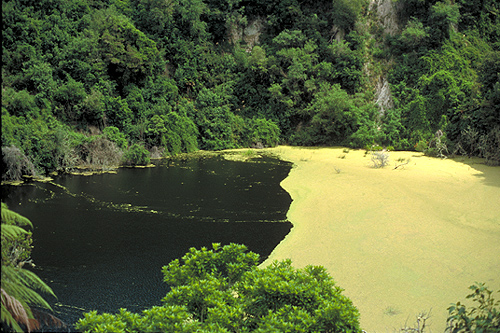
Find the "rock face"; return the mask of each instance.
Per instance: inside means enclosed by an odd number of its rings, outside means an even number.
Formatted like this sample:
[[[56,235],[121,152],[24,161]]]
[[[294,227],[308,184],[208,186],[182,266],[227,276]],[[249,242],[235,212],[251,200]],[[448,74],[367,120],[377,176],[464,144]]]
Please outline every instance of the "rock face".
[[[393,36],[401,31],[400,24],[398,18],[398,13],[400,9],[400,3],[390,0],[370,0],[369,10],[376,14],[377,22],[383,29],[384,34]],[[386,110],[393,108],[394,106],[392,95],[390,89],[390,85],[387,79],[386,74],[382,74],[377,80],[376,87],[376,94],[375,99],[376,103],[379,107],[379,114],[381,117],[385,114]]]
[[[376,91],[376,103],[379,107],[379,112],[380,116],[384,115],[386,110],[390,109],[394,107],[392,96],[389,83],[385,77],[381,77],[377,84]]]
[[[248,23],[245,27],[237,26],[236,25],[232,26],[230,33],[231,33],[231,42],[236,43],[240,41],[244,41],[247,45],[247,50],[250,51],[254,45],[259,44],[259,38],[264,28],[264,18],[258,17]]]
[[[397,33],[400,29],[399,25],[398,18],[399,3],[392,0],[370,0],[370,9],[376,12],[380,25],[384,28],[384,32],[392,36]]]
[[[250,24],[244,29],[243,34],[243,39],[249,46],[249,47],[259,43],[259,37],[261,33],[264,26],[264,22],[262,18],[258,18],[249,23]]]
[[[345,31],[341,28],[333,25],[330,33],[332,37],[331,36],[330,42],[333,42],[334,40],[339,43],[345,38]]]

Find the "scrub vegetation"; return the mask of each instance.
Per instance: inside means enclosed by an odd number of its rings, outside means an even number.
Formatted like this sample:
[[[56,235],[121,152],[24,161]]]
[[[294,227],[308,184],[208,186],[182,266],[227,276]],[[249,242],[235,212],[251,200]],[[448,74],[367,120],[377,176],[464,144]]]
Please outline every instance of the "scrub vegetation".
[[[154,157],[197,151],[247,147],[270,147],[279,144],[316,146],[321,145],[341,145],[354,148],[381,147],[372,154],[374,167],[387,166],[388,156],[382,149],[417,150],[438,158],[453,154],[483,157],[490,164],[500,164],[500,3],[495,0],[396,0],[398,28],[389,34],[377,18],[377,3],[364,0],[251,0],[44,0],[36,1],[2,0],[2,120],[1,125],[2,181],[71,170],[79,165],[106,170],[120,164],[145,165]],[[215,331],[284,331],[288,330],[359,331],[358,312],[322,268],[312,267],[296,271],[287,260],[259,270],[256,256],[235,245],[221,248],[194,250],[164,270],[165,280],[174,287],[164,300],[165,305],[140,314],[90,314],[78,324],[82,330],[126,330],[162,330],[156,326]],[[48,304],[29,288],[50,289],[21,265],[29,254],[29,234],[17,224],[27,222],[2,206],[2,321],[14,328],[36,328],[29,302],[47,308]],[[498,328],[498,313],[485,286],[473,288],[481,309],[491,309],[484,318],[460,305],[449,309],[451,331],[474,330],[488,320],[485,330]],[[376,86],[384,78],[388,80],[390,107],[381,107]],[[156,318],[172,321],[161,324]],[[12,248],[22,252],[3,252]]]
[[[277,1],[205,0],[154,1],[150,0],[36,1],[7,0],[2,2],[2,179],[18,179],[23,175],[42,175],[52,171],[65,171],[81,164],[107,169],[111,164],[142,164],[148,162],[147,149],[156,157],[203,149],[210,150],[243,147],[266,147],[282,143],[294,145],[342,145],[361,148],[374,145],[404,150],[420,149],[432,155],[461,154],[485,157],[491,164],[500,162],[500,40],[499,5],[497,1],[399,0],[395,4],[398,27],[388,34],[377,16],[377,6],[388,5],[382,2],[370,3],[366,0]],[[375,86],[386,77],[390,86],[383,97],[391,102],[383,107],[375,101],[382,99]]]

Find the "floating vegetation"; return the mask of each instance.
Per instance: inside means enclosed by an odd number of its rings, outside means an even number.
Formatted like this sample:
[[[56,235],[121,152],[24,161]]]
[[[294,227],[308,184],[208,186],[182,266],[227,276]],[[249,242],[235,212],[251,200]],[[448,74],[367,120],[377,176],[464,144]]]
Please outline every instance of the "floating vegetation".
[[[195,203],[181,204],[184,208],[174,206],[169,208],[157,203],[144,205],[144,200],[136,199],[145,189],[119,186],[113,190],[121,195],[114,197],[104,193],[98,193],[88,192],[85,188],[81,191],[72,185],[71,176],[66,180],[62,177],[63,181],[56,181],[52,178],[44,178],[43,180],[47,185],[32,184],[45,194],[28,199],[32,203],[41,203],[68,198],[82,199],[92,206],[92,210],[101,211],[113,211],[123,213],[136,213],[149,215],[154,214],[179,220],[222,223],[235,222],[287,222],[280,219],[274,220],[261,219],[257,217],[242,218],[241,214],[251,212],[233,211],[231,207],[220,210],[213,214],[202,211],[204,206],[201,202]],[[272,154],[265,151],[252,149],[214,152],[207,152],[203,151],[166,158],[161,161],[139,168],[153,167],[157,165],[168,168],[173,166],[177,169],[199,170],[196,160],[206,159],[208,163],[215,161],[248,161],[253,160],[257,163],[281,164],[286,163],[275,159]],[[225,186],[233,186],[233,181],[246,182],[245,186],[241,187],[239,191],[254,191],[253,186],[262,186],[262,181],[251,182],[240,174],[232,175],[231,181],[220,183]],[[84,177],[108,173],[117,173],[116,169],[112,170],[89,170],[82,166],[67,174]],[[202,169],[206,175],[219,176],[219,170],[211,168],[204,160]],[[98,181],[92,180],[83,180],[82,184],[88,184],[101,182],[100,176]],[[224,163],[228,168],[232,168],[230,164]],[[82,181],[74,179],[78,184]],[[122,169],[122,173],[128,172]]]
[[[222,155],[224,159],[231,161],[240,161],[244,162],[257,158],[261,158],[262,156],[254,152],[253,154],[243,153],[235,153],[237,154],[231,153],[227,153]]]
[[[122,167],[133,168],[137,168],[141,169],[148,168],[156,167],[156,165],[151,163],[150,164],[144,165],[133,165],[127,166],[129,165],[125,165]]]
[[[384,314],[387,315],[392,316],[396,315],[400,313],[401,312],[396,309],[397,308],[392,307],[388,307],[384,310]]]
[[[4,185],[19,186],[25,184],[25,181],[28,181],[45,183],[53,181],[54,179],[49,177],[37,176],[23,175],[22,177],[26,180],[18,180],[2,181],[1,183],[2,187]]]
[[[19,186],[25,183],[23,182],[25,181],[19,180],[13,180],[11,181],[2,181],[1,184],[2,186],[7,185],[15,186]]]
[[[67,172],[67,174],[81,176],[89,176],[103,174],[115,174],[117,173],[116,168],[105,169],[93,170],[93,169],[82,166],[80,166],[75,169],[75,170]]]
[[[404,166],[409,164],[411,160],[410,158],[398,158],[397,161],[399,163],[396,163],[394,169],[403,168],[404,168]]]

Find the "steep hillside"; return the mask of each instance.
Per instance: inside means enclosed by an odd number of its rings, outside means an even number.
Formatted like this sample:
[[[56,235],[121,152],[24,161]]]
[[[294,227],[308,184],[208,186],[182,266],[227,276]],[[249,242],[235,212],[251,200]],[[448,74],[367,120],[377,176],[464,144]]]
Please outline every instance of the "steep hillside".
[[[23,174],[40,174],[86,164],[105,168],[117,163],[147,163],[150,155],[174,154],[199,149],[214,150],[246,146],[262,147],[284,143],[299,145],[391,146],[396,149],[418,149],[439,156],[454,153],[483,156],[493,163],[500,161],[500,18],[500,6],[497,1],[357,0],[286,1],[200,0],[130,0],[44,1],[30,2],[12,0],[2,2],[2,133],[3,179],[19,178]]]

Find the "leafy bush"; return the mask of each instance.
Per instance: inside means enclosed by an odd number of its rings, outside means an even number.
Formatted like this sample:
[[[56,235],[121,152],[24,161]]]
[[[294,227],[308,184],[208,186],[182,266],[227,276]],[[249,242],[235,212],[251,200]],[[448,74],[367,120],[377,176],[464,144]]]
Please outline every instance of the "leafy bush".
[[[500,331],[500,300],[495,301],[490,290],[483,283],[478,283],[469,287],[473,292],[466,297],[468,299],[473,299],[475,305],[468,308],[459,302],[453,305],[448,308],[449,316],[447,320],[447,332],[455,333],[462,332],[482,332],[491,333]]]
[[[231,112],[230,107],[222,94],[203,88],[198,95],[195,105],[195,110],[194,119],[199,131],[200,148],[208,150],[220,150],[224,149],[237,148],[241,145],[243,136],[245,129],[245,120],[241,117]]]
[[[307,121],[303,127],[299,128],[292,138],[295,143],[303,145],[328,144],[340,144],[357,131],[360,120],[360,110],[355,104],[352,98],[338,85],[331,85],[326,83],[321,85],[320,89],[313,100],[304,110],[300,112]]]
[[[124,155],[124,163],[128,165],[146,165],[150,163],[150,153],[141,145],[136,143],[136,144],[131,145]]]
[[[127,148],[128,143],[126,138],[124,134],[120,132],[118,128],[111,126],[110,126],[103,129],[103,134],[105,135],[107,139],[115,143],[120,149],[124,149]]]
[[[423,24],[417,18],[412,18],[407,24],[402,33],[399,39],[401,43],[400,47],[406,49],[405,51],[412,50],[422,46],[426,39],[429,37],[428,28],[424,28]]]
[[[163,268],[165,280],[172,288],[163,300],[164,305],[146,310],[141,314],[133,314],[123,309],[117,315],[105,314],[99,315],[95,312],[87,313],[76,325],[77,329],[85,331],[98,331],[112,330],[116,332],[161,331],[191,332],[196,330],[200,332],[280,332],[284,331],[299,332],[321,331],[326,332],[361,332],[359,325],[359,313],[350,300],[344,296],[323,267],[309,266],[303,269],[293,269],[290,260],[275,262],[269,266],[261,269],[257,267],[259,256],[246,250],[246,246],[233,244],[222,247],[218,244],[213,244],[213,249],[202,248],[198,250],[193,248],[180,260],[175,260]]]
[[[428,149],[428,145],[427,141],[423,140],[420,140],[415,146],[415,150],[419,152],[424,152]]]
[[[14,146],[18,148],[33,165],[35,170],[40,173],[67,168],[70,164],[74,164],[73,150],[76,146],[69,137],[71,132],[68,127],[60,124],[53,117],[41,118],[28,118],[12,116],[5,112],[2,115],[2,141],[5,146],[10,147]]]
[[[280,130],[278,126],[273,122],[265,119],[260,118],[258,119],[250,119],[247,123],[248,139],[247,146],[252,146],[273,147],[277,145],[279,141],[280,134]]]

